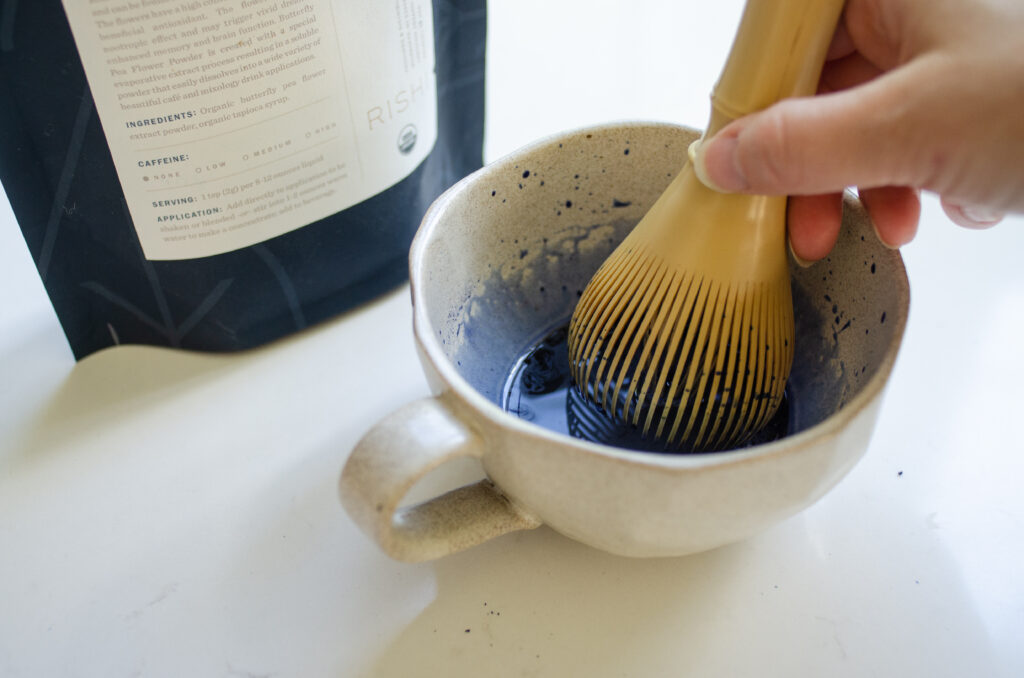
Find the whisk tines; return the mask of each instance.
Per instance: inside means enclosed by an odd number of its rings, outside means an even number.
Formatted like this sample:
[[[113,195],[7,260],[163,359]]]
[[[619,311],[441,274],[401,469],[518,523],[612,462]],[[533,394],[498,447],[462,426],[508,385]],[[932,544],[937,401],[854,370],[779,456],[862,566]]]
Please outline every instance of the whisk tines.
[[[740,444],[769,420],[783,398],[784,378],[793,360],[792,309],[788,287],[780,290],[765,281],[718,281],[706,275],[670,267],[656,255],[640,248],[627,248],[604,264],[585,291],[571,322],[569,352],[573,379],[583,395],[606,411],[614,419],[633,426],[673,448],[696,451],[722,449]]]

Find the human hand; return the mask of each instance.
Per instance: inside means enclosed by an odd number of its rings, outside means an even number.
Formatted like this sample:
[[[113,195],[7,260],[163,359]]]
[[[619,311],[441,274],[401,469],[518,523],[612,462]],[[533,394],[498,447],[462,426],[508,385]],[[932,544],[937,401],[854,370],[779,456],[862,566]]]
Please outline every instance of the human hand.
[[[723,191],[790,195],[788,218],[790,245],[796,259],[811,262],[825,257],[835,244],[840,227],[843,189],[855,186],[876,227],[879,238],[891,248],[902,245],[914,238],[920,213],[919,189],[938,193],[948,217],[961,226],[984,229],[999,222],[1004,212],[1024,212],[1024,11],[1021,0],[848,0],[828,54],[817,96],[787,100],[731,123],[697,149],[696,171],[704,182]]]

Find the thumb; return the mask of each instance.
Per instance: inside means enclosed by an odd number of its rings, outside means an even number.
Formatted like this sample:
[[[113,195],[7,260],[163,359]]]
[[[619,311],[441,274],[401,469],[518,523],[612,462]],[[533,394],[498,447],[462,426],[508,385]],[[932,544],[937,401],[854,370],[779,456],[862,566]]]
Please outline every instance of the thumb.
[[[926,123],[927,115],[912,126],[907,124],[908,97],[904,74],[894,71],[862,85],[836,93],[786,100],[731,123],[697,148],[694,169],[702,182],[720,191],[777,195],[822,194],[840,191],[849,186],[870,187],[893,185],[917,185],[912,159],[921,156],[912,146],[922,135],[919,126]]]

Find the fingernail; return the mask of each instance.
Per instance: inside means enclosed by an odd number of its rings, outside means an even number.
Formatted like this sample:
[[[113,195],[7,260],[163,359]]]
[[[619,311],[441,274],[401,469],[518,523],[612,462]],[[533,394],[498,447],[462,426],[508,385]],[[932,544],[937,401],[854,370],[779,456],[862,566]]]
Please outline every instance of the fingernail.
[[[808,268],[814,264],[815,262],[803,259],[797,254],[793,248],[792,241],[787,238],[787,242],[789,249],[790,254],[794,261],[802,268]]]
[[[989,227],[997,224],[1004,218],[1005,214],[996,210],[982,206],[972,205],[960,206],[960,211],[966,218],[974,222],[979,227]]]
[[[941,204],[947,216],[956,224],[962,227],[972,229],[985,229],[996,225],[1004,218],[1005,214],[997,210],[981,205],[964,205],[942,199]]]
[[[874,231],[879,242],[888,249],[893,250],[898,250],[902,243],[898,244],[887,242],[882,236],[877,226],[873,220],[870,220]]]
[[[716,136],[709,140],[703,140],[695,142],[696,146],[691,156],[695,172],[699,180],[710,188],[719,192],[739,192],[749,188],[749,184],[737,167],[736,158],[736,151],[738,144],[736,137],[730,135],[726,137]]]

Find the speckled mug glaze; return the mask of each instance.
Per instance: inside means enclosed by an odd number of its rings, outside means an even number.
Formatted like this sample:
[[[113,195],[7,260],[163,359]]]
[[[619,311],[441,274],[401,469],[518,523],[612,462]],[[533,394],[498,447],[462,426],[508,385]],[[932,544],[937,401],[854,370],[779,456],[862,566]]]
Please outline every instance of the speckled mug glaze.
[[[900,255],[879,244],[866,214],[854,197],[846,197],[843,234],[830,257],[806,269],[791,265],[797,325],[796,356],[791,378],[790,435],[772,443],[740,450],[696,455],[667,455],[617,449],[554,433],[504,412],[499,406],[502,389],[513,363],[530,345],[570,315],[579,294],[595,270],[652,203],[682,165],[697,131],[667,124],[623,123],[570,132],[540,141],[478,171],[443,194],[428,211],[410,252],[415,338],[434,396],[409,404],[382,420],[358,443],[341,474],[341,501],[354,520],[393,558],[414,561],[439,557],[511,531],[545,524],[570,537],[606,551],[631,556],[667,556],[699,552],[748,537],[812,504],[834,486],[866,452],[886,383],[899,348],[909,307],[909,287]],[[446,461],[466,454],[480,458],[488,479],[414,506],[400,508],[403,496],[420,477]]]

